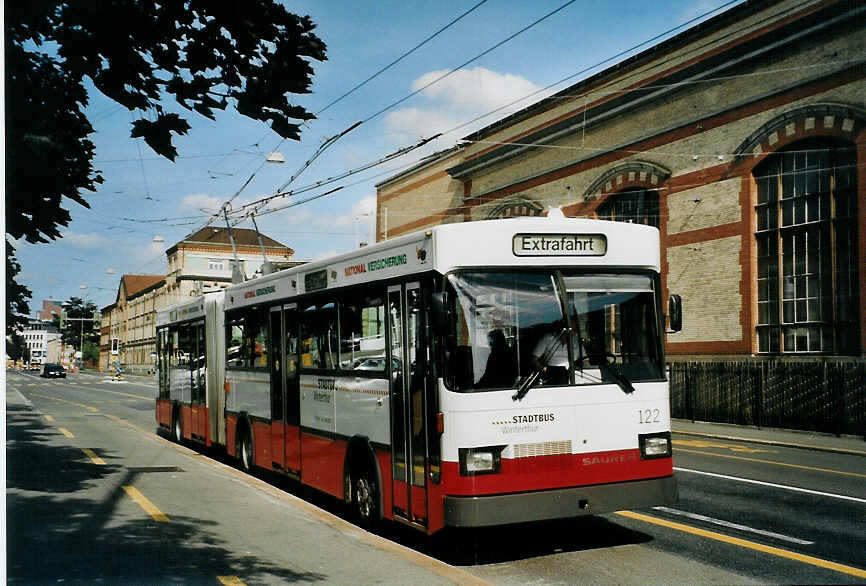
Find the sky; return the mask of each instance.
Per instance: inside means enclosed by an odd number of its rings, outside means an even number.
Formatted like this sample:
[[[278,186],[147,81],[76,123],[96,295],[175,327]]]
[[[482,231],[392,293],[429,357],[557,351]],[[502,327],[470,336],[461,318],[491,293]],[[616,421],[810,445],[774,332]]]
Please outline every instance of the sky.
[[[94,165],[106,179],[96,192],[83,192],[91,209],[63,200],[73,219],[61,238],[49,244],[14,243],[23,269],[18,279],[32,290],[31,314],[35,314],[44,299],[84,298],[103,308],[114,301],[122,274],[166,274],[166,249],[201,227],[230,197],[234,207],[278,193],[326,141],[361,121],[360,125],[326,148],[289,186],[297,191],[363,166],[438,133],[444,136],[402,157],[322,187],[272,201],[271,208],[284,206],[341,186],[341,191],[256,218],[261,232],[294,249],[296,260],[313,260],[353,250],[362,241],[372,241],[375,223],[375,184],[413,164],[426,154],[457,145],[462,137],[668,38],[633,48],[690,21],[727,4],[725,0],[614,0],[502,0],[430,1],[410,0],[283,0],[288,11],[312,17],[318,35],[327,45],[327,62],[314,62],[312,93],[294,96],[293,101],[318,116],[303,127],[300,141],[284,141],[264,124],[245,118],[229,107],[212,121],[166,100],[166,110],[180,113],[192,126],[187,136],[174,138],[179,155],[174,163],[158,156],[141,140],[129,138],[133,114],[91,88],[87,114],[96,132],[90,137],[96,146]],[[337,103],[333,102],[468,11],[457,22]],[[285,164],[266,163],[265,158],[275,150],[285,156]],[[239,227],[253,227],[248,220]]]

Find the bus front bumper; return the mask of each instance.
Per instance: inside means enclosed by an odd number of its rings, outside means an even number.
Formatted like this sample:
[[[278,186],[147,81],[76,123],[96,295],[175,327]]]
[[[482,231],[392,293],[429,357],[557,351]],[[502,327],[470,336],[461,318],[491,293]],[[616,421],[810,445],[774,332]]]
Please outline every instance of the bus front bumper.
[[[478,527],[601,514],[621,510],[675,504],[678,498],[678,490],[675,476],[662,478],[523,493],[477,496],[445,496],[445,525],[456,527]]]

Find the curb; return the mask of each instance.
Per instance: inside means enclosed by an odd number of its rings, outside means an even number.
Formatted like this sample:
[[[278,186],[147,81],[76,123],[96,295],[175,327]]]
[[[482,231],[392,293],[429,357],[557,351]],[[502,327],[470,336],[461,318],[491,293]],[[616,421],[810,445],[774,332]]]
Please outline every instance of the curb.
[[[782,447],[787,447],[801,449],[848,455],[862,456],[866,457],[866,451],[811,444],[798,443],[790,441],[763,439],[702,432],[679,430],[672,427],[671,432],[675,434],[703,437],[714,439],[743,442]]]

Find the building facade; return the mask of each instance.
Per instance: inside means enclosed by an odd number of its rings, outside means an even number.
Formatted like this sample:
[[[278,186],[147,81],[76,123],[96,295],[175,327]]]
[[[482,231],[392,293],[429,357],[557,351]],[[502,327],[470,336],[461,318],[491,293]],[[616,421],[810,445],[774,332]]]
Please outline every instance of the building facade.
[[[54,320],[55,316],[59,317],[62,312],[62,301],[56,300],[43,300],[41,310],[37,312],[37,318],[38,320],[50,322]]]
[[[127,372],[145,374],[155,372],[156,342],[155,322],[157,310],[203,292],[226,288],[231,283],[236,251],[237,262],[244,279],[253,278],[263,270],[262,245],[273,269],[293,265],[294,250],[264,235],[260,247],[257,231],[239,228],[231,230],[235,242],[233,250],[227,229],[208,227],[194,233],[166,250],[167,270],[166,275],[124,275],[120,281],[115,302],[103,308],[100,335],[100,370],[108,370],[118,362]]]
[[[155,320],[156,310],[169,304],[169,296],[165,288],[165,277],[157,275],[123,275],[118,290],[116,302],[102,309],[102,318],[100,332],[100,370],[107,370],[116,362],[126,365],[131,372],[149,373],[153,370],[154,360],[150,354],[155,354]]]
[[[30,355],[30,365],[41,365],[47,363],[60,361],[59,348],[58,344],[61,336],[56,325],[50,321],[44,321],[40,319],[30,319],[27,328],[20,333],[24,339]]]
[[[664,292],[683,295],[684,331],[667,338],[668,357],[817,356],[863,356],[866,351],[866,127],[866,6],[851,2],[762,0],[747,2],[466,137],[459,146],[434,155],[377,185],[377,239],[393,237],[440,223],[545,214],[550,206],[561,207],[565,215],[651,224],[660,229]]]

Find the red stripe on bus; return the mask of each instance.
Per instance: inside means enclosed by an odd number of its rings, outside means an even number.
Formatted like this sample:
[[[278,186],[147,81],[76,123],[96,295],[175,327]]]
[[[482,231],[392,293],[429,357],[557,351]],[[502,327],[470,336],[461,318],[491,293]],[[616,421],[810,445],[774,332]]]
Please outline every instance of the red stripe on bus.
[[[461,476],[458,462],[442,462],[444,493],[455,495],[473,495],[509,493],[620,482],[670,476],[673,472],[672,458],[664,458],[649,460],[640,460],[639,449],[570,455],[557,455],[512,459],[502,459],[500,473],[469,476]]]

